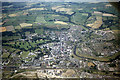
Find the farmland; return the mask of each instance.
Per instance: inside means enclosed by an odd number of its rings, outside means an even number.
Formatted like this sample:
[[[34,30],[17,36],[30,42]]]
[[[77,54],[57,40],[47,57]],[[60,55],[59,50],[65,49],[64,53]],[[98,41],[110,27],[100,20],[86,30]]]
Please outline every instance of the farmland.
[[[15,14],[14,14],[7,15],[10,17],[14,17],[18,15]]]
[[[46,10],[43,8],[33,8],[29,9],[30,11],[35,10]]]
[[[6,27],[0,27],[0,32],[5,32],[6,31]]]
[[[22,23],[20,24],[21,28],[32,26],[32,24],[24,23]]]
[[[43,15],[39,15],[38,17],[37,15],[36,22],[39,23],[46,23],[45,18],[44,20],[44,15],[42,16]]]
[[[57,21],[53,23],[58,24],[68,25],[67,24],[67,23],[61,21]]]
[[[72,16],[72,20],[74,23],[83,25],[85,22],[88,16],[88,14],[86,13],[76,13],[76,14]]]
[[[94,28],[98,28],[101,27],[102,23],[102,17],[96,17],[96,21],[95,22],[91,24],[87,24],[87,26]]]

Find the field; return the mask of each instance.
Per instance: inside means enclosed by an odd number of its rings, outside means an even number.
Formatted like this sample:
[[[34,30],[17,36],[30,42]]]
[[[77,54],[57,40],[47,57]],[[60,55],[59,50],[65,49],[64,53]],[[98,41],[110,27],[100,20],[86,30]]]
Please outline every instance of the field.
[[[60,21],[68,21],[68,17],[61,15],[51,14],[47,14],[49,15],[45,15],[45,19],[47,22],[51,22],[59,20]]]
[[[88,65],[89,67],[94,66],[92,67],[96,66],[91,62],[89,62]]]
[[[5,26],[3,27],[8,26],[14,25],[15,19],[16,18],[12,18],[8,19],[5,19],[3,23],[5,23],[1,26]]]
[[[38,17],[37,15],[36,22],[39,23],[46,23],[45,18],[44,20],[44,15],[39,15]]]
[[[60,21],[57,21],[53,23],[57,24],[68,25],[67,23]]]
[[[68,8],[58,8],[57,7],[56,12],[60,12],[58,11],[62,12],[62,11],[67,13],[65,14],[69,14],[70,15],[74,13],[73,11],[72,13],[72,9]]]
[[[107,16],[114,17],[118,17],[112,14],[104,13],[103,13],[103,16]]]
[[[97,19],[94,23],[90,24],[88,24],[86,25],[92,28],[96,28],[94,29],[101,27],[101,26],[103,22],[102,21],[102,17],[97,16],[96,19]]]
[[[52,15],[52,17],[59,17],[61,15]]]
[[[19,26],[14,26],[15,29],[21,29],[21,27]]]
[[[32,24],[26,23],[22,23],[20,24],[21,28],[32,26]]]
[[[15,17],[19,15],[15,14],[10,14],[7,16],[11,17]]]
[[[60,11],[69,12],[73,9],[67,8],[58,8],[57,7],[56,12]]]
[[[67,25],[60,24],[56,23],[58,24],[53,23],[50,23],[46,24],[47,27],[51,29],[55,29],[59,30],[64,29],[68,29],[70,27]]]
[[[6,27],[0,27],[0,32],[5,32],[6,31]]]
[[[87,13],[76,13],[76,14],[72,16],[72,22],[73,22],[77,24],[84,24],[86,22],[88,15]]]
[[[120,34],[120,30],[111,30],[116,34]]]
[[[83,10],[83,8],[79,8],[78,10]]]
[[[35,10],[47,10],[44,8],[33,8],[29,9],[30,11]]]
[[[95,12],[94,10],[93,15],[102,15],[102,12],[96,11]]]
[[[44,77],[50,78],[67,78],[65,77],[70,78],[72,78],[73,75],[75,75],[75,78],[79,78],[77,72],[76,74],[76,70],[72,69],[52,69],[52,70],[56,71],[57,74],[61,72],[62,72],[62,73],[61,77],[59,76],[54,75],[47,73],[46,74],[47,70],[49,72],[53,73],[52,72],[51,69],[44,69],[45,73],[44,71],[43,73],[43,70],[31,70],[27,69],[25,71],[17,74],[11,77],[14,79],[15,77],[15,79],[20,77],[23,78],[36,78],[34,79],[39,78],[46,78]],[[37,67],[36,66],[36,68],[37,68]],[[22,71],[22,70],[21,69],[21,71]],[[74,78],[74,77],[73,76],[73,78]]]
[[[71,69],[68,69],[68,71],[67,69],[65,73],[62,73],[62,76],[65,77],[71,77],[72,75],[76,75],[75,77],[77,77],[77,76],[75,70]]]
[[[42,29],[37,29],[36,28],[35,33],[39,34],[43,34],[44,30]]]
[[[14,29],[14,27],[12,26],[6,26],[7,31],[13,31]]]
[[[88,26],[95,22],[96,20],[96,16],[92,16],[94,15],[90,16],[87,20],[86,24],[88,24]]]
[[[55,6],[51,8],[53,9],[51,10],[55,10],[63,6]]]
[[[57,7],[52,7],[53,10],[56,10],[56,12],[63,12],[61,11],[65,12],[65,13],[70,15],[74,13],[74,11],[73,13],[71,8],[62,8],[62,6],[55,6]]]

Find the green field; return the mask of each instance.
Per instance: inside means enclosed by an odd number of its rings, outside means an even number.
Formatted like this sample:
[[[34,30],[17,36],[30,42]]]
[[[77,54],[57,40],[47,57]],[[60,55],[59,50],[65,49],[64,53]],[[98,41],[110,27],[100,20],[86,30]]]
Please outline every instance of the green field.
[[[39,23],[46,23],[45,18],[44,20],[44,15],[38,15],[36,19],[36,22]]]
[[[49,15],[45,15],[45,20],[49,22],[57,20],[64,21],[68,21],[68,17],[60,15],[52,14],[47,14]]]
[[[43,34],[44,32],[44,30],[42,29],[35,29],[35,33],[39,34]]]
[[[86,22],[88,15],[87,13],[75,13],[77,14],[73,15],[71,19],[72,21],[73,22],[77,24],[82,24],[82,25]]]
[[[95,22],[96,20],[96,16],[90,16],[87,20],[86,24],[91,24]]]

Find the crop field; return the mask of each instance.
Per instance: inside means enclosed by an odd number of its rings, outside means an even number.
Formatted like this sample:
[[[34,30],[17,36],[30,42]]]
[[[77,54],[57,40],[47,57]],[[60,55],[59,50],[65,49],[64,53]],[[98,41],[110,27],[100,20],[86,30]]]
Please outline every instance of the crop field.
[[[70,15],[74,13],[74,11],[73,13],[71,8],[62,8],[62,6],[55,6],[57,7],[52,7],[53,10],[56,10],[56,12],[63,12],[61,11],[65,12],[65,13]]]
[[[21,27],[19,26],[14,26],[15,29],[21,29]]]
[[[111,30],[116,34],[120,34],[120,30]]]
[[[15,18],[9,18],[11,19],[7,19],[5,20],[3,25],[1,26],[5,26],[3,27],[8,26],[14,25],[14,24],[16,20]]]
[[[62,23],[61,25],[61,21],[58,25],[58,23],[51,22],[46,23],[48,24],[44,24],[49,28],[54,29],[58,29],[59,30],[63,28],[68,29],[69,28],[68,24],[65,23],[64,26]]]
[[[26,23],[22,23],[20,24],[21,28],[32,26],[32,24]]]
[[[53,23],[57,24],[68,25],[67,23],[60,21],[57,21]]]
[[[116,15],[105,13],[103,13],[103,16],[106,16],[117,17]]]
[[[13,31],[14,29],[14,27],[12,26],[6,26],[7,31]]]
[[[77,75],[76,73],[75,70],[71,69],[68,69],[68,71],[67,69],[65,73],[62,73],[62,76],[65,77],[69,77],[73,75],[76,75],[75,77],[77,77]]]
[[[89,25],[96,21],[96,16],[90,16],[87,20],[86,24],[90,24]]]
[[[43,29],[37,29],[36,28],[35,33],[42,34],[43,34],[44,30],[43,32]]]
[[[71,15],[75,12],[70,11],[68,11],[65,13]]]
[[[6,27],[0,27],[0,32],[5,32],[6,31]]]
[[[96,11],[94,11],[93,14],[96,15],[102,15],[102,12]]]
[[[84,24],[87,19],[88,15],[85,13],[86,14],[82,13],[76,13],[76,14],[72,16],[72,22],[76,23],[77,24]]]
[[[83,10],[83,8],[79,8],[78,10]]]
[[[45,20],[49,22],[51,22],[57,20],[64,21],[68,21],[68,17],[60,15],[50,14],[46,15],[45,16]]]
[[[51,10],[55,10],[63,6],[55,6],[51,8],[53,9]]]
[[[102,17],[97,16],[96,19],[97,19],[94,23],[90,24],[88,24],[86,25],[92,28],[97,28],[101,27],[102,23],[103,25],[102,18]]]
[[[93,63],[89,62],[88,65],[89,67],[94,66],[95,66]]]
[[[19,15],[15,14],[10,14],[7,16],[11,17],[15,17]]]
[[[44,8],[33,8],[29,9],[30,11],[35,10],[47,10]]]
[[[58,8],[57,7],[56,12],[60,11],[69,12],[73,9],[67,8]]]
[[[38,15],[36,19],[36,22],[39,23],[46,23],[46,22],[43,15]]]
[[[52,15],[52,17],[59,17],[61,15]]]

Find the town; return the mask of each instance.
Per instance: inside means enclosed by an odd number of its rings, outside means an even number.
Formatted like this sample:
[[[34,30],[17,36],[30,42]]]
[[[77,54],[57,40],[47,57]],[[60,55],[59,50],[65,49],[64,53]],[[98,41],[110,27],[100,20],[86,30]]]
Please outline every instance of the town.
[[[3,78],[17,78],[21,77],[40,78],[119,78],[119,69],[120,57],[119,33],[120,35],[118,26],[119,24],[118,19],[119,19],[117,11],[108,11],[113,7],[107,3],[84,3],[84,8],[82,3],[25,3],[20,3],[18,6],[17,3],[3,3],[3,15],[2,27],[0,27],[2,35],[2,62]],[[11,7],[10,14],[9,11],[9,7]],[[96,7],[102,5],[104,7]]]

